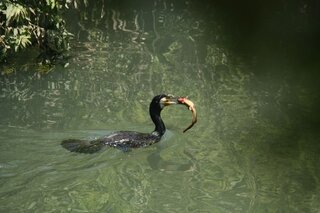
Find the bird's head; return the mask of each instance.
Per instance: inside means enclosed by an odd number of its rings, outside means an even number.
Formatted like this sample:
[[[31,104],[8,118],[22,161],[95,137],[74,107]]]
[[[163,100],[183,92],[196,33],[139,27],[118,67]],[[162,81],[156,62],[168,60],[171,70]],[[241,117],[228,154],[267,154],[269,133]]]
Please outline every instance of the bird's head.
[[[154,97],[151,103],[151,106],[153,106],[153,108],[157,108],[160,112],[164,107],[172,105],[179,104],[179,100],[178,102],[179,97],[176,97],[172,95],[162,94]]]
[[[192,111],[192,123],[183,131],[185,132],[193,126],[197,121],[197,115],[195,107],[193,102],[191,101],[186,97],[176,97],[172,95],[161,94],[154,97],[151,102],[149,110],[151,117],[154,121],[155,123],[155,116],[160,116],[160,113],[163,108],[167,106],[173,105],[180,104],[184,105],[188,107],[188,109]]]

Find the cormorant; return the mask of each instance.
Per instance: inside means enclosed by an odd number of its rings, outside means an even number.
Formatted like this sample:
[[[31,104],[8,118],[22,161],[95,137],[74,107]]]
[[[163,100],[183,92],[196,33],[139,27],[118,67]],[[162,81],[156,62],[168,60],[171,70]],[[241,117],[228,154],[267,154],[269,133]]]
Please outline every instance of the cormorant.
[[[143,133],[132,131],[118,131],[113,133],[91,141],[87,140],[69,139],[62,141],[61,145],[68,150],[72,152],[87,153],[92,153],[96,152],[100,150],[105,146],[114,147],[126,151],[132,148],[136,148],[148,146],[153,144],[159,142],[161,138],[164,134],[166,130],[165,125],[160,115],[163,108],[170,105],[179,104],[185,104],[184,102],[185,98],[177,97],[170,95],[161,94],[154,97],[150,103],[149,112],[151,118],[155,126],[155,130],[150,133]]]

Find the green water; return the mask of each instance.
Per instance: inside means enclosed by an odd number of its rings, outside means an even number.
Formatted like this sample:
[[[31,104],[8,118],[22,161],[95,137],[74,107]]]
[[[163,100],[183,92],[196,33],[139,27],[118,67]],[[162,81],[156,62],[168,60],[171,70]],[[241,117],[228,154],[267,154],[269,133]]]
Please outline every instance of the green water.
[[[0,212],[313,212],[320,212],[320,146],[319,115],[316,111],[319,101],[317,81],[306,71],[311,67],[303,66],[293,67],[278,59],[275,63],[254,63],[255,52],[245,52],[244,55],[252,54],[252,61],[240,56],[230,47],[233,41],[228,41],[228,34],[223,43],[218,39],[222,34],[213,34],[214,25],[208,24],[199,13],[191,13],[191,8],[180,9],[168,3],[153,6],[142,11],[113,9],[107,10],[108,17],[99,23],[90,24],[82,22],[84,27],[89,28],[89,34],[79,31],[69,61],[56,66],[48,73],[34,72],[39,68],[36,64],[20,65],[26,58],[17,59],[13,74],[0,76],[0,139]],[[148,114],[149,103],[153,96],[162,93],[168,93],[180,96],[188,96],[196,105],[198,113],[198,123],[186,133],[181,132],[191,121],[191,114],[185,107],[173,106],[165,109],[162,115],[168,130],[161,142],[152,146],[125,153],[115,149],[109,149],[92,155],[71,153],[60,147],[60,141],[69,138],[94,138],[119,130],[153,131],[153,127]],[[273,62],[277,55],[266,43],[261,49],[266,50],[265,61]]]

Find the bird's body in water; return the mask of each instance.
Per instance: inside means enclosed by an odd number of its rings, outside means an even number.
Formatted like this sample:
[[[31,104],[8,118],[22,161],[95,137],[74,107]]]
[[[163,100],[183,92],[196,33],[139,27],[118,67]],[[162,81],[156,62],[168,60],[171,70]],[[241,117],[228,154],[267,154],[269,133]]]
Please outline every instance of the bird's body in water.
[[[62,146],[72,152],[87,153],[94,153],[100,150],[104,147],[112,147],[117,148],[123,151],[127,151],[132,148],[136,148],[143,147],[151,145],[160,141],[161,136],[156,133],[143,133],[132,131],[118,131],[111,134],[91,141],[87,140],[70,139],[62,141]]]
[[[62,141],[61,145],[65,148],[72,152],[89,153],[94,153],[100,150],[104,147],[114,147],[126,151],[132,148],[136,148],[143,147],[151,145],[160,141],[166,130],[166,128],[161,118],[161,113],[162,109],[166,106],[177,104],[183,104],[179,102],[179,98],[174,97],[170,95],[156,95],[150,104],[149,111],[150,116],[152,120],[155,125],[154,131],[150,133],[143,133],[132,131],[119,131],[91,141],[87,140],[69,139]]]

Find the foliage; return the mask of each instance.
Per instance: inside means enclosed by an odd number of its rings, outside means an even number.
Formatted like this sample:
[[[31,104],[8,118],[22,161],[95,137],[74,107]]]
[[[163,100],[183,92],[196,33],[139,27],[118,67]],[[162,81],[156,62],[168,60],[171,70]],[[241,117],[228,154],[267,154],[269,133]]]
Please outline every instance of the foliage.
[[[57,54],[62,52],[68,48],[69,40],[72,35],[66,30],[64,21],[61,16],[61,10],[67,7],[67,3],[57,0],[32,0],[28,1],[22,0],[5,0],[0,2],[0,62],[9,54],[24,49],[29,46],[34,45],[38,46],[44,55],[51,54]]]

